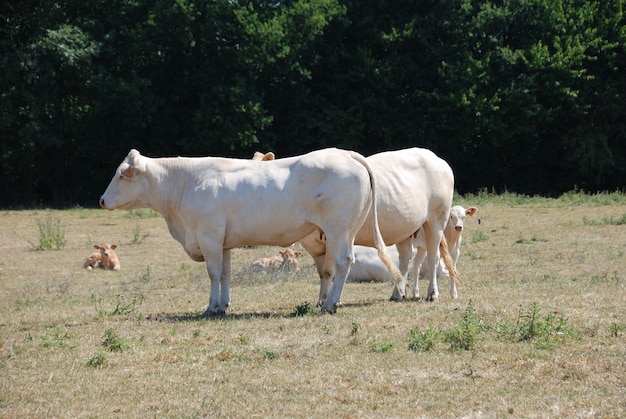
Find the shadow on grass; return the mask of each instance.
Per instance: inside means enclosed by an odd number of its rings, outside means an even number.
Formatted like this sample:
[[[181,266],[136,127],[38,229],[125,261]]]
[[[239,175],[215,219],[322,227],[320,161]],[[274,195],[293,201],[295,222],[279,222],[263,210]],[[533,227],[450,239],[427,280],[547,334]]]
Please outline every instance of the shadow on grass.
[[[228,321],[235,321],[251,319],[260,319],[291,318],[298,317],[293,314],[293,310],[287,308],[283,308],[276,311],[259,311],[240,313],[230,313],[219,315],[206,315],[203,313],[192,312],[182,313],[152,313],[146,316],[146,321],[151,321],[168,323],[191,322]],[[382,301],[367,301],[346,303],[337,309],[341,315],[342,309],[357,307],[368,307],[382,302],[387,303],[390,302]],[[331,315],[330,313],[324,312],[317,307],[310,313],[306,316],[316,316]]]

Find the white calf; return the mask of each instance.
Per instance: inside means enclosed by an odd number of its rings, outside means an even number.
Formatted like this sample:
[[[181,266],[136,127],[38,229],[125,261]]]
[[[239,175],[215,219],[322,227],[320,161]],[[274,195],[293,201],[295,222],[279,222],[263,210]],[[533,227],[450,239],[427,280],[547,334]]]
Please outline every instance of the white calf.
[[[460,255],[460,249],[462,241],[462,233],[466,216],[473,216],[477,211],[477,207],[471,207],[466,209],[461,206],[453,206],[450,211],[450,216],[447,224],[444,230],[444,236],[447,242],[449,252],[452,258],[452,263],[455,268]],[[413,260],[412,276],[413,278],[413,297],[418,299],[419,295],[418,280],[420,273],[430,276],[433,268],[427,263],[426,256],[425,239],[421,228],[417,234],[413,243],[416,254]],[[441,260],[436,265],[437,275],[437,280],[443,276],[448,276],[448,272],[443,265]],[[455,281],[450,280],[450,291],[452,298],[459,298]]]

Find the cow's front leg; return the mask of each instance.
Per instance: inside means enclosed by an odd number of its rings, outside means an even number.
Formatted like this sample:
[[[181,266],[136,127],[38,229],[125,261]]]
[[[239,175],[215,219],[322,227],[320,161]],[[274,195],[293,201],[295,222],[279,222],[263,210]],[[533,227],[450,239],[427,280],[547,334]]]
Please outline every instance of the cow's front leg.
[[[208,307],[204,314],[206,316],[221,315],[225,314],[227,305],[230,301],[229,279],[230,271],[230,252],[225,251],[219,246],[211,246],[206,243],[202,246],[202,250],[206,263],[206,267],[211,283],[211,292]],[[227,269],[223,268],[227,265]]]
[[[417,247],[417,252],[414,258],[413,263],[412,271],[413,285],[413,299],[415,300],[419,299],[419,278],[422,264],[426,257],[426,249],[422,247]]]
[[[220,278],[220,299],[218,307],[220,311],[226,312],[226,308],[231,306],[230,285],[231,263],[231,250],[224,250],[222,260],[222,272]]]

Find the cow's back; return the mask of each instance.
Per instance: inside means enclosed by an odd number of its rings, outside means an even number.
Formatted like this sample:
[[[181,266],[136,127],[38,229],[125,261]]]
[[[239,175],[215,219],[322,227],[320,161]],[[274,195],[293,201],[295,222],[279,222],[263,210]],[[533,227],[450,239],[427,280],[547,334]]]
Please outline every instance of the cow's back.
[[[388,244],[396,243],[405,239],[432,216],[448,210],[453,197],[454,179],[452,170],[448,164],[429,150],[418,148],[379,153],[366,158],[375,174],[378,187],[378,220],[383,237]],[[372,238],[371,222],[369,221],[370,213],[368,219],[357,236],[356,244],[370,245]]]
[[[261,162],[246,160],[234,162],[232,168],[224,169],[219,173],[219,179],[212,179],[217,194],[202,194],[195,199],[194,208],[201,208],[204,213],[212,212],[222,214],[226,235],[224,240],[225,248],[232,248],[247,245],[274,245],[287,246],[307,235],[317,228],[332,229],[336,226],[344,226],[364,221],[359,213],[366,211],[370,196],[369,174],[364,166],[356,161],[348,151],[330,148],[316,151],[301,156]],[[198,193],[197,187],[193,192]]]

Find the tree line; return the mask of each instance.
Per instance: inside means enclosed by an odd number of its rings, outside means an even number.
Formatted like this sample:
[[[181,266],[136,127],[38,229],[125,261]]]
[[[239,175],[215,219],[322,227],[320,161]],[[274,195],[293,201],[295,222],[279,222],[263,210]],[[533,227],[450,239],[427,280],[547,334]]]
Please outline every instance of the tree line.
[[[367,154],[414,146],[430,148],[449,162],[456,174],[456,189],[461,193],[484,189],[553,196],[576,188],[591,191],[621,189],[626,178],[626,32],[622,0],[583,1],[529,0],[304,0],[270,1],[218,0],[26,0],[0,5],[0,203],[1,207],[95,205],[114,171],[131,147],[149,156],[194,156],[213,155],[249,158],[254,150],[273,151],[281,158],[333,145]]]

